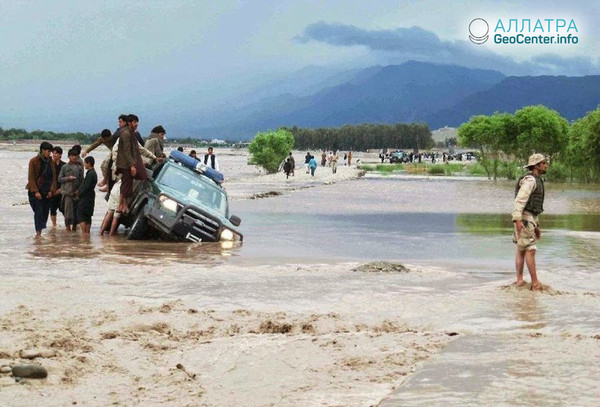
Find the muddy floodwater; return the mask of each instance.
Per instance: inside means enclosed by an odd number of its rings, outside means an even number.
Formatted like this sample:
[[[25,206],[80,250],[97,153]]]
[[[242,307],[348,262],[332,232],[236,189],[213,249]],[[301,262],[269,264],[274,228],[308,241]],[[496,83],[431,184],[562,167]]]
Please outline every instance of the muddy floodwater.
[[[96,236],[106,205],[98,193],[91,239],[50,227],[39,240],[34,239],[33,218],[25,190],[27,163],[32,153],[0,151],[0,170],[3,175],[0,220],[0,279],[19,276],[26,289],[29,278],[33,290],[40,278],[76,286],[78,282],[117,287],[139,302],[175,298],[194,303],[199,309],[278,311],[294,313],[337,313],[351,320],[394,320],[434,330],[457,333],[457,339],[428,360],[378,403],[382,406],[480,405],[597,405],[600,395],[600,190],[596,185],[546,183],[545,213],[541,217],[542,239],[538,245],[537,261],[540,279],[549,289],[539,294],[511,287],[514,276],[511,211],[515,182],[453,177],[366,176],[327,185],[283,180],[264,187],[282,194],[259,199],[249,199],[255,189],[242,181],[255,173],[245,165],[246,156],[223,156],[221,167],[235,168],[225,185],[231,196],[231,212],[242,219],[243,244],[232,247],[208,244],[127,241],[123,231],[115,238]],[[415,273],[362,273],[349,270],[358,265],[374,261],[389,261],[408,265]],[[15,308],[19,300],[0,301],[0,314]],[[91,299],[74,297],[72,306],[86,306]],[[329,405],[325,394],[323,402],[305,405]]]

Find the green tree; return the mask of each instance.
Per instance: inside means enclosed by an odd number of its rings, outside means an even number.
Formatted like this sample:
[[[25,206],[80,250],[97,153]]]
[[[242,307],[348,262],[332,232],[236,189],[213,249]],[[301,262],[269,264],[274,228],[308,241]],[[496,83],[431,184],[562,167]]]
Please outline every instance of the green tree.
[[[524,161],[530,155],[535,152],[545,154],[551,159],[566,150],[567,144],[568,122],[556,111],[541,105],[535,106],[527,106],[515,112],[515,116],[517,133],[517,148],[515,154]]]
[[[600,180],[600,106],[597,109],[589,113],[583,118],[576,121],[570,128],[568,134],[569,141],[566,156],[566,160],[572,171],[571,178],[573,175],[573,169],[580,174],[583,181]]]
[[[489,178],[497,179],[500,159],[500,153],[512,145],[510,134],[508,130],[512,127],[513,121],[511,115],[495,113],[491,116],[480,115],[471,117],[470,121],[460,126],[458,130],[458,140],[460,145],[464,147],[473,147],[478,149],[480,153],[480,161]]]
[[[288,155],[294,145],[294,137],[291,132],[285,129],[280,129],[276,131],[265,132],[257,134],[248,147],[251,156],[249,160],[249,164],[253,164],[264,168],[269,173],[274,173],[278,171],[280,164]]]

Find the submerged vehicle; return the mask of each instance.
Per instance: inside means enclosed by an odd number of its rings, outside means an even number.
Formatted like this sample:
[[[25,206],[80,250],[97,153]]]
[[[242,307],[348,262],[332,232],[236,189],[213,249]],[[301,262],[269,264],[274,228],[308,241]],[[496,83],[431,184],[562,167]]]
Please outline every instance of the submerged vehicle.
[[[176,241],[207,242],[242,241],[244,236],[237,228],[241,222],[240,218],[229,213],[229,201],[226,191],[222,188],[223,175],[198,160],[174,149],[167,159],[152,171],[152,175],[137,194],[131,204],[128,216],[122,219],[122,223],[130,227],[127,238],[137,240],[158,237]]]

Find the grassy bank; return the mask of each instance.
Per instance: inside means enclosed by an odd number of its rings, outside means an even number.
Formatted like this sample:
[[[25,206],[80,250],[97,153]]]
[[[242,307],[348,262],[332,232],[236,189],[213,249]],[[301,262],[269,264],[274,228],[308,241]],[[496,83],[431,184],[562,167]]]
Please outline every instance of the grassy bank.
[[[384,175],[388,175],[394,173],[399,173],[415,175],[452,176],[464,176],[489,177],[482,164],[478,162],[463,163],[457,162],[448,162],[439,164],[423,163],[387,164],[362,165],[361,168],[368,172],[376,172]],[[589,182],[584,175],[579,172],[572,172],[564,165],[560,163],[554,163],[548,169],[545,179],[549,181],[562,182]],[[499,162],[497,169],[497,179],[515,180],[527,172],[525,171],[520,163],[512,162]],[[493,168],[489,168],[491,172],[490,176],[493,177]]]
[[[433,164],[427,163],[408,163],[404,164],[388,164],[362,165],[361,168],[368,172],[377,172],[383,174],[390,174],[395,172],[416,175],[422,174],[437,175],[443,176],[444,175],[486,175],[482,167],[478,164],[448,163]],[[470,167],[478,167],[472,169]]]

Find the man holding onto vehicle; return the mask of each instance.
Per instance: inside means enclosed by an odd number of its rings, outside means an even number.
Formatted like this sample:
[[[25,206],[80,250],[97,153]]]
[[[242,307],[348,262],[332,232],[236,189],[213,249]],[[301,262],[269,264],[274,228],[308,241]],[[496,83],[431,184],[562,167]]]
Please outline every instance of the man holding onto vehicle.
[[[82,152],[82,157],[84,157],[99,146],[103,144],[110,150],[114,144],[116,140],[116,138],[113,139],[111,131],[109,129],[105,129],[100,133],[100,137],[93,142],[89,147]]]
[[[103,177],[98,186],[100,187],[99,190],[103,192],[107,191],[112,188],[112,184],[108,184],[110,180],[110,173],[112,172],[114,163],[111,159],[111,153],[106,158],[101,165],[101,170]],[[129,115],[121,114],[118,118],[118,128],[110,138],[108,142],[101,140],[98,145],[98,146],[103,143],[111,150],[117,141],[119,137],[121,130],[127,125],[126,120]],[[93,146],[98,142],[98,140],[87,149],[85,154],[82,154],[84,158],[86,154],[93,150]]]
[[[513,241],[517,245],[515,258],[516,274],[516,285],[521,286],[525,284],[523,277],[524,264],[526,263],[532,280],[531,287],[532,291],[543,289],[537,277],[535,257],[537,247],[536,242],[541,238],[541,232],[539,226],[538,216],[543,212],[544,192],[544,185],[541,175],[545,174],[548,166],[545,157],[541,154],[534,154],[529,157],[528,163],[525,167],[530,171],[516,181],[514,207],[512,214],[512,219],[515,225]]]
[[[109,235],[111,236],[115,234],[120,223],[120,219],[121,211],[119,210],[120,202],[120,189],[122,184],[121,180],[121,176],[117,174],[116,169],[110,171],[109,177],[109,181],[114,184],[110,192],[106,198],[108,202],[108,208],[101,226],[99,235],[103,235],[104,231],[109,231]],[[151,167],[154,163],[163,159],[157,157],[145,148],[137,144],[143,161],[146,167]],[[110,157],[113,162],[117,162],[119,145],[121,141],[117,139],[112,149]],[[132,195],[135,193],[136,185],[134,180],[132,188]]]
[[[166,132],[162,125],[160,125],[153,128],[148,138],[144,147],[157,157],[161,159],[165,157],[164,150],[164,140]]]

